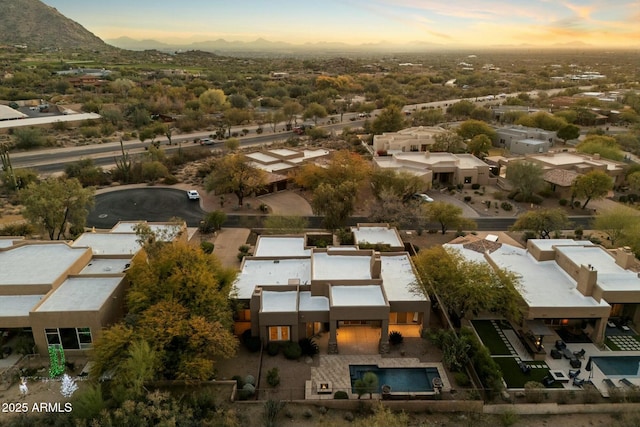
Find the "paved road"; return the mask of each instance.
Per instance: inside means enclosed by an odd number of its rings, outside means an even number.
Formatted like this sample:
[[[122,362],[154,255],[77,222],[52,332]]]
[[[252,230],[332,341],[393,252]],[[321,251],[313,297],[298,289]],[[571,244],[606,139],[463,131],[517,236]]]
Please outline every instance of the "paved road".
[[[129,220],[167,221],[174,217],[183,218],[191,228],[198,226],[206,212],[200,206],[197,202],[188,200],[184,190],[169,188],[136,188],[108,192],[96,195],[95,207],[90,213],[87,220],[87,226],[102,229],[108,229],[114,226],[118,221]],[[474,217],[478,231],[507,231],[518,218],[512,217]],[[261,228],[265,215],[237,215],[230,213],[223,227],[242,228]],[[572,228],[578,226],[588,229],[593,216],[574,216],[568,218],[573,224]],[[322,217],[308,215],[301,211],[299,215],[306,216],[310,228],[323,229]],[[368,217],[351,217],[345,225],[350,226],[359,223],[369,222]],[[439,224],[427,224],[426,229],[440,229]],[[284,197],[282,192],[274,195],[276,199]]]
[[[162,188],[138,188],[114,191],[96,195],[94,208],[89,214],[87,221],[87,226],[102,229],[108,229],[114,226],[118,221],[130,220],[146,220],[154,222],[168,221],[173,217],[178,217],[184,219],[190,227],[198,226],[205,213],[197,201],[188,200],[185,191],[176,189]]]

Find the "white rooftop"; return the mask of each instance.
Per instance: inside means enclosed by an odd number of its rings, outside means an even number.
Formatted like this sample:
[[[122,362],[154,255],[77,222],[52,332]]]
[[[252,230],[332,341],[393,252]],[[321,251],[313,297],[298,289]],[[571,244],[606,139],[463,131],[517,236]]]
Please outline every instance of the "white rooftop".
[[[403,243],[398,236],[395,230],[387,227],[372,227],[364,226],[362,227],[352,227],[351,229],[354,235],[355,242],[358,243],[365,242],[363,243],[375,244],[379,243],[383,244],[387,244],[393,247],[402,247]]]
[[[287,285],[290,279],[299,279],[301,284],[308,284],[311,279],[310,275],[311,265],[310,259],[290,259],[272,260],[250,259],[245,258],[243,270],[239,274],[234,285],[238,299],[250,299],[255,287],[261,285]]]
[[[634,271],[627,270],[616,264],[614,257],[604,249],[599,246],[565,246],[555,249],[564,254],[576,264],[586,266],[591,265],[597,272],[597,285],[604,291],[640,291],[640,279]]]
[[[392,256],[381,255],[381,273],[386,294],[389,301],[425,301],[428,299],[421,292],[417,291],[418,285],[418,280],[413,270],[409,256],[407,254]]]
[[[586,297],[577,290],[576,283],[554,260],[539,262],[524,249],[504,244],[500,248],[488,255],[497,266],[515,273],[520,279],[520,293],[530,307],[587,307],[609,306],[604,300],[599,303],[591,297]],[[479,262],[487,262],[483,254],[465,248],[460,244],[442,245],[456,249],[467,258]]]
[[[55,123],[56,122],[65,122],[80,121],[101,119],[101,115],[94,113],[82,113],[78,114],[62,115],[31,118],[25,118],[18,120],[12,120],[0,121],[0,129],[4,129],[28,126],[32,126]]]
[[[593,246],[593,243],[591,241],[587,241],[581,240],[579,241],[571,239],[531,239],[527,241],[530,242],[541,250],[546,251],[554,250],[553,249],[554,246]]]
[[[124,276],[115,276],[113,277],[71,277],[66,280],[54,291],[49,296],[38,308],[37,312],[91,311],[95,311],[100,309],[116,289],[122,280]]]
[[[115,274],[122,273],[131,263],[131,258],[93,258],[83,269],[79,274],[83,275],[96,274]]]
[[[139,236],[133,233],[92,233],[84,233],[71,244],[75,247],[90,247],[95,255],[135,255],[140,249],[140,245],[138,242]]]
[[[19,241],[24,239],[17,237],[8,238],[4,237],[0,237],[0,248],[7,248],[13,246],[15,241],[17,240]]]
[[[28,317],[31,310],[45,295],[4,295],[0,297],[0,318],[5,317]]]
[[[262,291],[262,312],[297,312],[297,303],[298,291]]]
[[[313,260],[313,280],[364,280],[371,279],[371,269],[370,264],[371,260],[371,256],[363,255],[336,255],[329,252],[314,252],[312,256]]]
[[[173,240],[182,230],[181,225],[171,224],[148,223],[144,221],[124,221],[116,224],[110,231],[112,233],[136,233],[135,227],[140,224],[144,224],[148,226],[150,230],[160,238],[164,238],[168,241]]]
[[[266,164],[255,162],[251,162],[250,165],[255,168],[263,170],[267,172],[276,172],[284,170],[291,169],[294,165],[284,162],[280,161],[280,162]]]
[[[276,157],[270,156],[268,154],[261,152],[256,152],[247,154],[245,156],[256,161],[260,163],[266,164],[269,163],[278,162],[281,160],[280,159]]]
[[[0,120],[6,120],[21,119],[26,118],[29,116],[28,115],[21,112],[10,107],[9,106],[0,104]]]
[[[296,151],[284,148],[280,148],[282,149],[273,149],[269,150],[269,152],[277,155],[285,157],[292,156],[298,154],[298,151]]]
[[[312,250],[304,248],[306,238],[297,236],[260,236],[257,241],[254,253],[254,256],[259,257],[275,257],[310,256]]]
[[[333,306],[382,306],[386,305],[383,293],[379,285],[364,285],[360,286],[331,286],[331,300]]]
[[[86,253],[86,249],[75,249],[64,243],[50,243],[46,244],[29,244],[3,251],[0,251],[0,285],[32,285],[51,284],[62,275]]]
[[[329,311],[329,298],[322,296],[312,296],[310,291],[301,291],[299,294],[300,301],[299,302],[299,311]]]

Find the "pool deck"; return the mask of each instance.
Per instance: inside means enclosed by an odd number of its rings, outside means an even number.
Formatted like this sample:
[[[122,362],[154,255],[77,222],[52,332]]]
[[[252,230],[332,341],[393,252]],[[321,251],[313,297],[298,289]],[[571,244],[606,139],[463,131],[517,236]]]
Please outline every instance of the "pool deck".
[[[437,367],[440,374],[443,384],[442,392],[447,392],[451,390],[451,385],[447,377],[444,367],[441,363],[424,363],[416,358],[383,358],[379,355],[319,355],[319,367],[311,367],[311,380],[307,382],[305,393],[305,399],[333,399],[333,393],[339,390],[346,391],[349,395],[350,399],[358,399],[357,394],[351,393],[351,379],[349,369],[349,365],[376,365],[381,368],[418,368]],[[331,393],[323,394],[317,394],[317,388],[320,383],[327,383],[331,385]],[[372,398],[380,398],[380,394],[374,393]]]
[[[640,351],[636,350],[614,351],[606,349],[602,349],[591,343],[566,343],[567,349],[572,352],[578,352],[584,349],[585,353],[584,358],[580,359],[582,364],[578,378],[588,380],[595,386],[603,397],[609,397],[610,388],[605,380],[610,379],[616,388],[623,390],[630,388],[619,381],[624,377],[618,376],[608,376],[602,372],[596,364],[592,362],[592,370],[587,372],[586,367],[590,357],[635,356],[640,356]],[[524,363],[531,361],[531,358],[523,348],[516,335],[511,330],[503,331],[507,339],[517,353],[516,357],[520,357]],[[573,370],[569,363],[569,359],[554,359],[548,355],[544,361],[548,366],[550,371],[559,371],[568,377],[569,370]],[[616,336],[632,335],[636,332],[632,330],[628,333],[620,333],[615,329],[607,328],[608,336]],[[550,353],[554,341],[560,339],[559,335],[552,337],[545,337],[545,345]],[[582,387],[574,386],[572,381],[561,384],[564,389],[573,390],[580,390]],[[640,387],[640,377],[636,376],[627,376],[626,379],[633,384]]]

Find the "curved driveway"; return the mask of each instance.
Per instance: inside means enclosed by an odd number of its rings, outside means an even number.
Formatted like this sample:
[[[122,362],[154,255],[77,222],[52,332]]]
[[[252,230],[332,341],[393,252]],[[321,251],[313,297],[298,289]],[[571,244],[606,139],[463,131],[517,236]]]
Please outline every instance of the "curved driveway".
[[[152,222],[158,222],[167,221],[174,217],[178,217],[184,219],[190,227],[198,226],[206,212],[202,210],[198,201],[188,200],[185,190],[166,188],[135,188],[102,193],[95,196],[95,207],[89,214],[87,220],[87,226],[102,229],[110,229],[119,221],[146,220]]]

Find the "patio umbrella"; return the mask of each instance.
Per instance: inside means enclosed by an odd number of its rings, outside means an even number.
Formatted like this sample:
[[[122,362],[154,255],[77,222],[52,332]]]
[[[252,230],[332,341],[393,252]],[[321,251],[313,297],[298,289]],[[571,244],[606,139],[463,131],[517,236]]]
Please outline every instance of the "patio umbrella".
[[[585,368],[587,371],[591,371],[592,369],[592,360],[590,356],[589,358]]]

